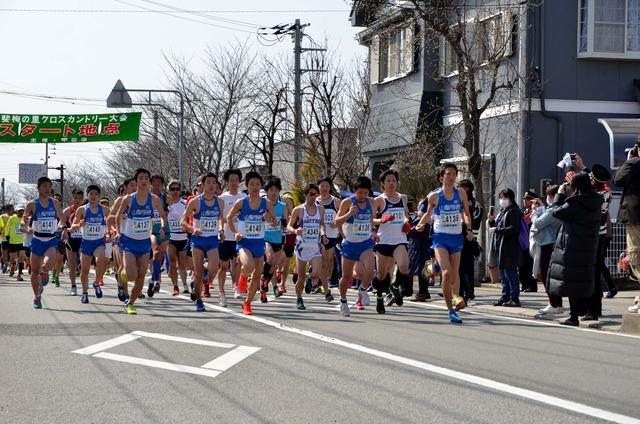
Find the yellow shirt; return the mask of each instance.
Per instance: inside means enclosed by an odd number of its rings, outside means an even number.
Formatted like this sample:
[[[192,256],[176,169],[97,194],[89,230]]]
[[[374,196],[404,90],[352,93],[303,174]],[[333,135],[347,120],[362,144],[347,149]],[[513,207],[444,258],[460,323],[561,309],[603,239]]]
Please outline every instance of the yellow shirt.
[[[7,238],[8,232],[8,226],[6,225],[9,219],[9,215],[7,214],[3,214],[1,215],[0,216],[0,220],[2,221],[2,225],[0,227],[0,234],[3,239]]]
[[[9,242],[11,244],[18,244],[22,245],[24,241],[24,233],[21,228],[21,223],[22,219],[15,214],[10,217],[7,223],[6,227],[8,228]]]

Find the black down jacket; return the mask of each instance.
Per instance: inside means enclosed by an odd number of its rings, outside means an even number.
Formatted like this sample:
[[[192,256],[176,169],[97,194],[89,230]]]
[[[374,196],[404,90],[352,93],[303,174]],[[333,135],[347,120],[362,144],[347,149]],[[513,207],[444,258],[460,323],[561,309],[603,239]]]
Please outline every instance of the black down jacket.
[[[549,269],[549,293],[559,296],[568,297],[589,297],[593,295],[594,289],[594,273],[598,244],[598,237],[601,208],[603,201],[602,196],[594,192],[581,194],[567,198],[564,194],[558,194],[555,202],[558,206],[552,214],[563,222],[555,242]]]

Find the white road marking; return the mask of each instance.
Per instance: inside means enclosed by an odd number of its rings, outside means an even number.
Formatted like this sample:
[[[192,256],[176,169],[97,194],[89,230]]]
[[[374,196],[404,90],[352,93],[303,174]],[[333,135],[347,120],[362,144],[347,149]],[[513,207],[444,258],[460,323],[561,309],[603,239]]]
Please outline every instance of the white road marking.
[[[202,368],[217,370],[221,372],[226,370],[260,350],[261,348],[249,346],[242,346],[242,345],[222,355],[202,366]]]
[[[139,336],[158,339],[192,344],[215,347],[230,349],[235,347],[236,345],[205,340],[173,336],[156,333],[151,333],[140,331],[134,331],[132,334]]]
[[[126,334],[122,336],[99,343],[80,349],[73,351],[72,353],[87,355],[92,355],[98,352],[109,349],[122,344],[138,339],[143,336],[132,333],[130,334]]]
[[[107,352],[100,352],[92,357],[96,357],[106,359],[133,364],[146,366],[168,370],[193,374],[211,377],[215,377],[219,375],[221,371],[183,365],[134,357],[126,355],[115,354]]]
[[[464,382],[474,384],[488,389],[523,398],[581,414],[622,424],[640,424],[640,419],[597,408],[530,390],[447,368],[401,356],[321,334],[308,330],[300,329],[267,319],[252,315],[248,316],[230,309],[207,303],[207,307],[228,314],[253,321],[283,331],[296,334],[313,339],[370,355],[376,357],[409,366]],[[185,300],[191,300],[183,295],[175,297]],[[165,290],[161,290],[162,293],[171,294]],[[434,307],[441,309],[436,305],[430,305]],[[522,320],[529,322],[536,322],[529,320]]]

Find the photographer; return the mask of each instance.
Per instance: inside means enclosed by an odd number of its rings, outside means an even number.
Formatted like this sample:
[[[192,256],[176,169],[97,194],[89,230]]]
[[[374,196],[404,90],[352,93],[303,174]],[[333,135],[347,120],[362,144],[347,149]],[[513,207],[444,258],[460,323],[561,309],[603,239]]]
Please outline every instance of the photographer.
[[[640,136],[636,142],[636,146],[628,150],[627,159],[617,171],[614,177],[614,184],[623,189],[617,222],[625,225],[627,236],[627,249],[630,259],[630,268],[636,279],[640,277],[640,160],[639,156],[640,144]]]

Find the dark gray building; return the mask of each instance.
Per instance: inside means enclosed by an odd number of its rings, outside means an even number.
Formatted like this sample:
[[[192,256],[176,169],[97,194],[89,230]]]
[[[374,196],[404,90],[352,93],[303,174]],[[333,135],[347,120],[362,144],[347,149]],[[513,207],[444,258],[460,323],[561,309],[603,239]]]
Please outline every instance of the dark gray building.
[[[495,36],[508,37],[506,74],[510,68],[527,77],[524,89],[511,91],[499,97],[482,115],[483,158],[496,157],[495,181],[498,187],[539,188],[544,180],[560,181],[563,171],[555,165],[566,152],[578,152],[587,163],[612,164],[620,158],[625,146],[610,147],[612,131],[603,124],[607,119],[640,119],[640,0],[558,0],[528,3],[530,7],[523,7],[519,1],[477,1],[483,6],[469,12],[470,20]],[[410,2],[396,0],[395,5],[385,1],[375,14],[364,10],[362,1],[355,1],[351,13],[351,25],[363,28],[358,37],[361,44],[369,47],[371,100],[371,110],[366,132],[362,136],[374,179],[387,160],[415,141],[427,127],[441,127],[451,138],[442,158],[458,158],[464,162],[465,151],[455,142],[462,116],[454,109],[458,97],[449,88],[456,76],[445,45],[428,45],[423,23],[416,18]]]

